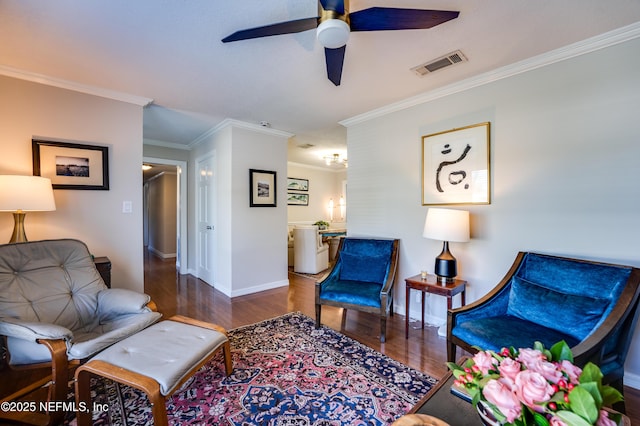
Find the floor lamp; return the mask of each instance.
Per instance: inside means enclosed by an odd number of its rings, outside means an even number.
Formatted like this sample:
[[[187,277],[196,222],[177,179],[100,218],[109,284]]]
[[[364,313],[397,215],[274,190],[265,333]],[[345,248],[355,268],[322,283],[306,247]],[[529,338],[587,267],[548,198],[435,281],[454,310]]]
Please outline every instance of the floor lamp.
[[[14,220],[14,228],[10,243],[27,241],[25,232],[24,223],[26,212],[35,211],[52,211],[56,209],[52,186],[50,179],[37,176],[5,175],[0,175],[0,211],[9,212],[13,212]]]
[[[440,282],[444,284],[455,281],[454,280],[457,275],[457,263],[455,257],[449,252],[449,242],[468,242],[470,237],[469,228],[469,211],[438,208],[430,208],[427,213],[423,234],[425,238],[443,241],[443,249],[439,256],[435,259],[435,274]]]

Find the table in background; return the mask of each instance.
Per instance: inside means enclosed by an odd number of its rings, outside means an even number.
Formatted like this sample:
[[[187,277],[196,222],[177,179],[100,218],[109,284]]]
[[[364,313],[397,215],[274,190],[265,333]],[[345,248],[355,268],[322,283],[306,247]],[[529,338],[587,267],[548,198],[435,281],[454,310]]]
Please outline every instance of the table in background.
[[[340,238],[347,235],[346,229],[330,229],[320,230],[319,233],[321,234],[323,242],[329,242],[329,261],[333,262],[337,253],[338,246]]]
[[[457,294],[461,294],[461,306],[465,306],[465,293],[467,281],[456,279],[452,282],[448,283],[439,282],[435,275],[427,275],[426,280],[419,275],[405,279],[406,289],[406,295],[405,338],[408,338],[409,327],[410,293],[411,289],[421,291],[422,301],[422,328],[424,328],[425,318],[424,319],[425,301],[425,294],[430,293],[447,297],[447,309],[452,309],[452,297]]]
[[[101,256],[99,257],[94,257],[94,262],[96,267],[107,287],[111,289],[111,262],[109,258],[105,256]]]

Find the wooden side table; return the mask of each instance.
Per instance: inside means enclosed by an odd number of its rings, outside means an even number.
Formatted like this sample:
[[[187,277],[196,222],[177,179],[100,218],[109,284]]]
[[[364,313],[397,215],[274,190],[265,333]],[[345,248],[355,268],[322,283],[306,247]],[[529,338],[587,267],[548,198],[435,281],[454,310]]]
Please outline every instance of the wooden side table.
[[[422,328],[424,328],[425,320],[424,316],[425,300],[425,294],[430,293],[447,297],[447,309],[452,309],[452,297],[457,294],[461,294],[461,306],[465,306],[465,293],[467,281],[456,279],[450,283],[440,283],[435,275],[427,275],[426,279],[422,279],[421,274],[405,279],[406,287],[406,297],[405,334],[405,338],[408,338],[409,327],[410,293],[411,289],[421,291],[422,301]]]
[[[109,258],[105,256],[101,256],[99,257],[94,257],[94,262],[96,267],[107,287],[111,289],[111,262]]]

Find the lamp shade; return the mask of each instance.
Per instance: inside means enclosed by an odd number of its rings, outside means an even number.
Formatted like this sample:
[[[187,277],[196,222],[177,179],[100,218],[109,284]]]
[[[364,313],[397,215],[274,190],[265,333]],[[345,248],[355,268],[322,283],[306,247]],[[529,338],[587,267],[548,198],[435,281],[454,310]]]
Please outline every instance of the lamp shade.
[[[0,211],[9,211],[13,212],[18,211],[52,211],[56,209],[52,186],[50,179],[38,176],[6,175],[0,175]]]
[[[470,237],[469,226],[469,211],[439,208],[430,208],[427,213],[423,234],[423,237],[436,240],[452,242],[468,242]]]

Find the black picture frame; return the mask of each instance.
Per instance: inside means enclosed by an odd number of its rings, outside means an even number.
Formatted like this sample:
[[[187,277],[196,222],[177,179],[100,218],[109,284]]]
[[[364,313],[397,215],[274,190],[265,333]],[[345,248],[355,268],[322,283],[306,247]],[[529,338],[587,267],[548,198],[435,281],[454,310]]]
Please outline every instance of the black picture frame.
[[[108,147],[86,144],[32,139],[32,151],[33,175],[45,177],[51,179],[53,189],[76,190],[109,190],[109,174]]]
[[[288,177],[287,180],[287,190],[290,191],[309,191],[309,180],[307,179]]]
[[[271,171],[255,169],[249,169],[250,185],[250,207],[277,207],[277,196],[276,173],[275,171]]]
[[[308,206],[309,204],[309,194],[307,193],[302,193],[288,192],[287,195],[287,204],[293,206]]]

